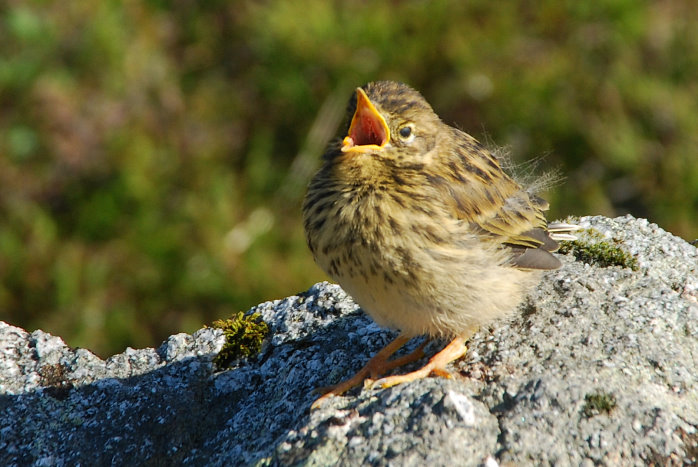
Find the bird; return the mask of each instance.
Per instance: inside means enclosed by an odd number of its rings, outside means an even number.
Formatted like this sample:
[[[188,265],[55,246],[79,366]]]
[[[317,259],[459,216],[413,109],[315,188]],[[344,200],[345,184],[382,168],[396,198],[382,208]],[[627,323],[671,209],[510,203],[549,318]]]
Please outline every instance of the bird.
[[[434,375],[450,377],[447,365],[465,355],[467,339],[482,325],[513,313],[529,291],[541,280],[542,271],[560,268],[562,262],[553,255],[560,239],[568,239],[575,226],[562,223],[548,225],[544,213],[550,205],[506,173],[498,159],[472,136],[442,121],[419,91],[396,81],[374,81],[355,89],[347,108],[347,122],[339,138],[329,143],[320,168],[310,182],[302,206],[304,233],[314,260],[332,280],[336,281],[377,324],[400,331],[397,337],[376,354],[350,379],[322,389],[323,395],[312,404],[314,408],[362,383],[384,388]],[[450,341],[421,368],[409,373],[378,378],[397,367],[424,357],[425,342],[410,354],[390,360],[391,356],[412,338],[421,335]]]

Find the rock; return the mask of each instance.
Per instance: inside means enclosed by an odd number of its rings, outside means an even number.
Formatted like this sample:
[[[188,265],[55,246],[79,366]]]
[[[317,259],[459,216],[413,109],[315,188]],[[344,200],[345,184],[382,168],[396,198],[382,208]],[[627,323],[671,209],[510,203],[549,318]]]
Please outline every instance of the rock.
[[[310,412],[314,389],[349,377],[396,334],[373,324],[338,286],[320,282],[297,296],[258,305],[249,312],[259,312],[271,330],[258,356],[238,360],[221,372],[212,361],[226,340],[220,330],[205,328],[192,335],[173,335],[157,349],[129,350],[103,361],[84,349],[69,349],[60,338],[38,331],[31,333],[0,322],[0,465],[148,464],[237,465],[408,465],[669,464],[695,463],[698,455],[698,256],[696,248],[642,219],[585,217],[578,223],[596,231],[582,233],[579,245],[569,246],[562,270],[550,271],[512,319],[494,323],[471,338],[467,357],[453,365],[453,379],[431,378],[383,390],[357,389]],[[584,242],[621,252],[616,266],[584,256],[586,263],[574,259]],[[439,349],[440,342],[427,345],[429,355]]]

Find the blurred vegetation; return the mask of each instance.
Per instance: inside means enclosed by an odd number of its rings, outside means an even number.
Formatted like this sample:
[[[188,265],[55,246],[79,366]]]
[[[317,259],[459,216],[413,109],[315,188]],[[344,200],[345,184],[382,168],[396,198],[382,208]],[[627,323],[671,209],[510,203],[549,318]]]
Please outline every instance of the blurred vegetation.
[[[559,167],[567,180],[546,194],[552,205],[551,216],[633,213],[689,240],[698,237],[698,13],[692,1],[459,1],[328,2],[324,0],[280,1],[35,1],[4,0],[0,12],[0,319],[31,329],[42,328],[106,356],[127,346],[153,346],[170,333],[193,330],[261,302],[295,293],[323,278],[305,247],[299,211],[304,188],[328,139],[334,135],[353,87],[374,79],[401,79],[422,91],[445,121],[456,124],[483,141],[508,146],[517,163],[544,155],[544,166]]]

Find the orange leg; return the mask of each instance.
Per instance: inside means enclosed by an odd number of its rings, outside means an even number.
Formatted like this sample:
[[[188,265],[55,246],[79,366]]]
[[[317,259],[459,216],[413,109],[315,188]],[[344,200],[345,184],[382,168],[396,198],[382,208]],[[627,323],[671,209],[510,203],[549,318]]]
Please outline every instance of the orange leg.
[[[388,360],[394,353],[410,340],[410,337],[400,335],[389,343],[367,362],[368,363],[351,378],[336,385],[319,389],[320,392],[326,392],[312,404],[311,409],[317,408],[328,398],[334,395],[340,395],[350,389],[361,384],[365,380],[370,377],[375,378],[389,370],[412,361],[417,360],[424,355],[423,348],[426,344],[426,341],[422,344],[413,352],[408,355],[398,358],[392,361]]]
[[[380,372],[371,373],[370,378],[373,379],[377,378],[381,374],[383,374],[391,370],[415,361],[419,360],[425,356],[424,348],[428,343],[430,339],[425,339],[415,350],[406,355],[394,359],[389,361],[386,361]]]
[[[389,376],[376,381],[371,385],[375,387],[387,388],[399,384],[413,381],[424,378],[432,374],[445,377],[452,377],[446,369],[447,364],[465,355],[467,349],[464,337],[456,337],[443,349],[432,357],[426,365],[420,369],[413,372],[402,375]]]

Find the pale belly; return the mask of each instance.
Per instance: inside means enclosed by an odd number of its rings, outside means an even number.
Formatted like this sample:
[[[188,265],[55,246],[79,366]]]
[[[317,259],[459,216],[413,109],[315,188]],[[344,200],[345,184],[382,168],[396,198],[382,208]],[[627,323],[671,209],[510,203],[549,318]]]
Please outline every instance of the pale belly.
[[[530,288],[538,282],[541,274],[500,265],[502,260],[496,252],[475,247],[471,249],[455,249],[439,251],[435,254],[433,250],[423,249],[414,253],[412,275],[400,267],[401,274],[393,270],[394,263],[383,257],[373,258],[373,267],[362,267],[370,262],[364,258],[356,263],[351,275],[343,270],[331,275],[356,302],[380,325],[400,330],[404,334],[412,336],[424,334],[447,337],[468,336],[482,324],[513,312]],[[372,252],[381,256],[390,254],[384,249]],[[375,264],[389,265],[388,268],[376,270]],[[371,255],[365,251],[356,253],[361,256]]]

